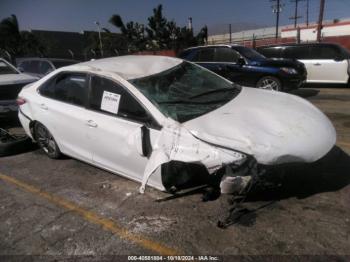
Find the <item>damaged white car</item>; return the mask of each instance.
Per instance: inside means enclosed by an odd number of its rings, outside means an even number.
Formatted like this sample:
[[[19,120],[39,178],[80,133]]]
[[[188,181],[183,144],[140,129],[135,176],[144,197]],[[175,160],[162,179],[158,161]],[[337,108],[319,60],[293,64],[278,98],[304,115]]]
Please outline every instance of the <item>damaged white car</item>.
[[[62,153],[123,176],[141,182],[140,192],[144,192],[146,185],[162,190],[173,191],[199,183],[220,182],[222,191],[230,192],[230,183],[234,177],[251,175],[246,167],[256,163],[267,166],[288,163],[313,162],[323,157],[335,144],[336,136],[334,127],[324,114],[310,103],[296,96],[277,92],[241,87],[197,65],[175,58],[151,56],[123,56],[92,61],[61,68],[21,91],[18,99],[19,109],[19,118],[27,134],[34,139],[50,158],[58,158]]]

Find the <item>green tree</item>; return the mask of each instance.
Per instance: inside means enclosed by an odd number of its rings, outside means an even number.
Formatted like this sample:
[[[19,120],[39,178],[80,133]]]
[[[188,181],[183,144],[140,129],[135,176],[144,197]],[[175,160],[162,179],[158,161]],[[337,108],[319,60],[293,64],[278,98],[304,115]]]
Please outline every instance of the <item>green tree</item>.
[[[35,55],[42,55],[44,51],[44,47],[40,42],[31,32],[25,31],[20,31],[18,21],[16,15],[11,15],[10,17],[3,19],[0,23],[0,49],[5,50],[12,56]]]
[[[145,50],[146,46],[145,32],[144,25],[136,22],[131,21],[125,24],[120,16],[121,15],[113,15],[109,20],[110,23],[120,29],[120,30],[123,36],[124,35],[127,41],[127,45],[128,49],[129,52],[133,52]]]
[[[166,18],[163,16],[162,9],[162,5],[158,5],[157,7],[153,9],[153,15],[148,18],[148,25],[146,28],[149,44],[151,48],[160,49],[169,49],[170,47],[171,41],[170,34],[171,36],[170,28],[176,26],[175,22],[168,22]]]

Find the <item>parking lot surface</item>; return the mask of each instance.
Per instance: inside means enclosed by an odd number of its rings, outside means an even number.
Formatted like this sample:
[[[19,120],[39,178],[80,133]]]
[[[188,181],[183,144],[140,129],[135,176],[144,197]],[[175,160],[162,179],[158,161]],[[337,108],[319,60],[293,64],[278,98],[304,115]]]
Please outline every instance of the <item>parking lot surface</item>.
[[[226,196],[214,201],[202,202],[200,190],[180,197],[168,199],[169,195],[147,187],[145,195],[138,194],[139,184],[70,158],[55,160],[47,158],[41,151],[37,150],[15,156],[0,158],[0,255],[95,255],[140,254],[249,255],[350,255],[350,89],[342,88],[309,88],[299,90],[297,94],[309,100],[324,112],[332,121],[337,131],[337,145],[324,159],[306,167],[299,167],[289,170],[289,176],[281,181],[280,187],[258,192],[247,200],[246,207],[257,211],[241,218],[240,222],[226,229],[217,228],[217,221],[226,215],[229,207]]]

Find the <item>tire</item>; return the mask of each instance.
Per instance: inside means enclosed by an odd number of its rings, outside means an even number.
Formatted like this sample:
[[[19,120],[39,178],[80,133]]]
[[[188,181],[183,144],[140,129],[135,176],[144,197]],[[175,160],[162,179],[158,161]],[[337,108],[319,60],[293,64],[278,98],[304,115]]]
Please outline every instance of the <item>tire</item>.
[[[264,77],[263,77],[257,82],[256,87],[262,89],[278,91],[282,91],[282,86],[281,82],[278,78],[271,76],[266,76]]]
[[[56,159],[60,158],[62,155],[60,150],[55,140],[52,135],[45,126],[40,123],[36,123],[34,127],[34,136],[39,146],[45,153],[49,158]]]

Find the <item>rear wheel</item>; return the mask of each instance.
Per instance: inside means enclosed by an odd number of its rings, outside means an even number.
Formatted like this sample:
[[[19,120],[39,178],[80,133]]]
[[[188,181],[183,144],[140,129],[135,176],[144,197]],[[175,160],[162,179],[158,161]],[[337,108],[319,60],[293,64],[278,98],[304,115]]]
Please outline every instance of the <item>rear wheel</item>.
[[[40,148],[42,148],[49,158],[57,159],[61,157],[61,153],[57,144],[55,140],[52,135],[45,126],[39,123],[36,123],[34,127],[35,140],[36,140]]]
[[[262,78],[261,78],[257,83],[256,87],[262,89],[278,91],[281,91],[282,89],[282,85],[279,79],[275,77],[270,76],[266,76]]]

